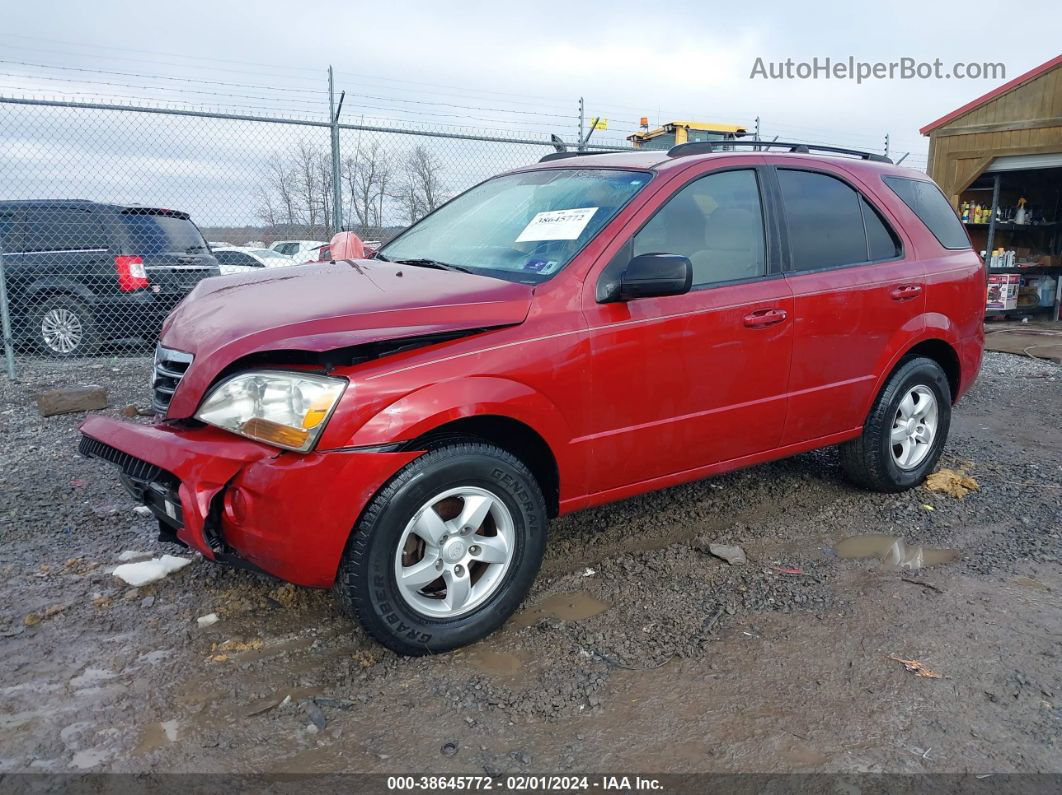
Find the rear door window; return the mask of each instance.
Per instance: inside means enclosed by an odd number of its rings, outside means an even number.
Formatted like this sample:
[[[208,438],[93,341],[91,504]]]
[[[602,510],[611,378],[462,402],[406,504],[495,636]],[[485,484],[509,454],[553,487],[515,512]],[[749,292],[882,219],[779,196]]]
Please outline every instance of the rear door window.
[[[56,206],[37,206],[25,211],[23,217],[21,248],[27,252],[75,252],[108,248],[109,242],[106,228],[100,214],[81,208]]]
[[[867,237],[864,228],[859,194],[840,179],[820,173],[780,168],[777,172],[786,214],[791,255],[790,269],[794,271],[806,271],[866,262],[868,258]]]
[[[935,183],[911,178],[888,176],[883,178],[886,184],[918,217],[945,249],[962,249],[970,247],[970,240],[956,213]]]
[[[189,219],[171,215],[126,212],[121,215],[131,249],[136,255],[149,255],[163,253],[184,253],[193,254],[207,251],[206,243],[198,229]]]

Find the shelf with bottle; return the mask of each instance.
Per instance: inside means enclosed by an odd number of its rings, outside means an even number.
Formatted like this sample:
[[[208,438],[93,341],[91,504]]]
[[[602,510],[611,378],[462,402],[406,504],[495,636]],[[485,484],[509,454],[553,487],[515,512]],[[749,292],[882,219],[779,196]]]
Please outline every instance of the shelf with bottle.
[[[1053,229],[1059,226],[1058,222],[1032,223],[1024,223],[1020,224],[1013,222],[1001,221],[997,221],[994,228],[998,231],[1021,231]],[[988,222],[976,222],[962,221],[967,227],[986,228],[990,225]]]
[[[1026,197],[1020,197],[1012,204],[1000,204],[995,207],[994,215],[996,228],[1006,230],[1022,230],[1030,228],[1049,228],[1057,226],[1057,222],[1049,220],[1040,206],[1029,206]],[[993,218],[993,208],[991,204],[984,204],[971,200],[965,200],[959,206],[959,214],[963,223],[968,226],[988,226]]]

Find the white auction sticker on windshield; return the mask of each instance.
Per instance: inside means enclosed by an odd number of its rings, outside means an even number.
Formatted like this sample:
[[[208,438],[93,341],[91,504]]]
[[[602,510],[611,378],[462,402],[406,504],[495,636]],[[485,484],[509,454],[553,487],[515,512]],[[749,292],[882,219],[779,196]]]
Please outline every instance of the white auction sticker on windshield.
[[[515,242],[526,242],[556,240],[573,240],[579,237],[598,208],[584,208],[539,212],[517,237]]]

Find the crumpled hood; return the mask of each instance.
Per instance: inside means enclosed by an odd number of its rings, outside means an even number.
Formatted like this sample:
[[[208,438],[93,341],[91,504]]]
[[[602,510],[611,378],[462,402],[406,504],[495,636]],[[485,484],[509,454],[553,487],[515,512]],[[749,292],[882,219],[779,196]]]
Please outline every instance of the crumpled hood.
[[[335,263],[271,269],[207,279],[199,283],[166,320],[159,340],[164,347],[194,354],[195,358],[172,399],[168,416],[175,418],[192,416],[204,392],[219,372],[237,359],[253,353],[277,350],[324,351],[373,342],[451,331],[517,324],[527,318],[534,288],[489,277],[378,261],[347,260]]]

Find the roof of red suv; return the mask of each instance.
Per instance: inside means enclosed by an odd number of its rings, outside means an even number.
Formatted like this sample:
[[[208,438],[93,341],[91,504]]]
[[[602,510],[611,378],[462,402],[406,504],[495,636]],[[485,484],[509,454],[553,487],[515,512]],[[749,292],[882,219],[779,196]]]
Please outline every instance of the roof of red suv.
[[[892,174],[927,180],[927,175],[919,171],[883,162],[866,160],[839,154],[817,154],[782,152],[778,151],[741,152],[727,151],[669,157],[667,150],[641,150],[624,152],[612,152],[564,158],[531,165],[517,170],[522,171],[546,168],[593,168],[597,167],[646,169],[661,172],[688,167],[691,163],[720,158],[770,157],[776,162],[791,161],[795,163],[817,164],[828,163],[838,165],[851,170]]]

